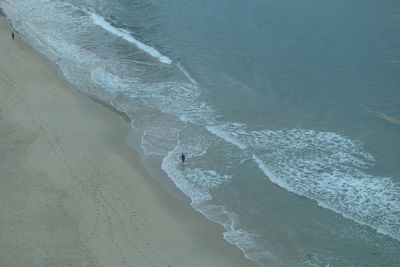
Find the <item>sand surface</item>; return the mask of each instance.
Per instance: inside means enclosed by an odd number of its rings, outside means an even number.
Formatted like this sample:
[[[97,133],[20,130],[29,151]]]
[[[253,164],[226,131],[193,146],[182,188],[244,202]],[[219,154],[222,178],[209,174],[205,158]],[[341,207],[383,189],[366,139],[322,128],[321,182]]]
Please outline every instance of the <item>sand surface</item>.
[[[257,266],[245,258],[239,249],[227,243],[222,237],[223,228],[208,221],[201,215],[182,205],[162,190],[160,186],[149,178],[139,163],[137,155],[126,146],[124,139],[129,131],[129,125],[124,119],[105,107],[74,91],[59,77],[57,71],[45,58],[34,51],[16,35],[15,41],[11,39],[11,31],[5,18],[0,15],[0,266],[209,266]]]

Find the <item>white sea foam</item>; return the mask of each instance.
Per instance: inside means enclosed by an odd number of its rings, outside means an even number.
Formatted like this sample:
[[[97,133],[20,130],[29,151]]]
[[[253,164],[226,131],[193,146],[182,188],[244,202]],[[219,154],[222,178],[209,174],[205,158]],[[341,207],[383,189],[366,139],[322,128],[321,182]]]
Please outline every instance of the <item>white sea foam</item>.
[[[228,123],[223,125],[207,126],[207,129],[213,134],[227,141],[228,142],[233,144],[240,148],[240,149],[245,150],[247,147],[247,145],[239,141],[237,137],[237,132],[240,132],[240,128],[246,127],[244,125],[236,123]]]
[[[251,153],[253,159],[264,173],[272,182],[289,191],[317,201],[320,206],[340,214],[358,223],[372,227],[380,233],[384,233],[399,240],[400,236],[398,229],[400,222],[400,189],[398,184],[394,183],[392,179],[387,177],[378,177],[367,174],[362,170],[373,165],[374,159],[370,154],[364,151],[360,142],[331,132],[322,132],[300,129],[286,129],[275,131],[249,131],[244,124],[232,123],[227,123],[222,125],[215,125],[206,127],[210,132],[243,150],[245,154]]]
[[[95,68],[90,72],[92,80],[98,84],[98,85],[105,86],[109,90],[114,93],[119,92],[123,92],[129,90],[129,87],[119,76],[106,71],[105,67],[99,67]]]
[[[213,118],[215,113],[213,109],[203,102],[199,101],[201,93],[198,87],[187,83],[173,82],[164,82],[166,83],[154,84],[150,86],[140,87],[131,90],[130,93],[132,97],[140,97],[148,105],[158,109],[165,113],[176,116],[186,122],[190,122],[194,123],[203,124],[207,123]]]
[[[262,246],[258,246],[256,241],[258,234],[243,229],[239,224],[239,220],[236,214],[228,211],[222,206],[214,204],[212,196],[209,191],[229,181],[232,177],[228,175],[223,175],[214,170],[206,170],[199,168],[191,168],[188,166],[183,167],[176,163],[179,156],[180,151],[187,149],[189,147],[182,148],[179,144],[175,149],[169,152],[167,156],[163,159],[162,168],[174,182],[180,190],[190,197],[192,206],[211,220],[223,225],[226,230],[224,237],[227,241],[243,250],[243,251],[248,258],[256,261],[262,265],[266,262],[276,261],[277,259],[272,252],[268,251]],[[192,156],[199,156],[203,155],[204,147],[196,143],[197,147],[190,147],[190,151],[195,155]]]
[[[391,178],[383,177],[377,177],[367,174],[362,170],[373,164],[373,157],[362,149],[362,145],[358,142],[331,132],[319,132],[310,130],[294,129],[288,129],[277,131],[250,131],[244,132],[242,128],[236,135],[236,140],[247,147],[253,154],[253,158],[260,168],[271,181],[292,192],[315,200],[323,207],[327,208],[355,221],[369,226],[381,232],[385,232],[396,239],[400,239],[398,228],[400,224],[400,192],[398,184],[394,183]],[[218,136],[227,136],[222,134]]]
[[[98,14],[92,13],[91,16],[93,23],[101,27],[107,31],[115,35],[120,37],[129,42],[135,45],[140,49],[144,51],[154,57],[159,59],[160,62],[167,64],[171,64],[172,60],[168,57],[163,55],[158,51],[154,48],[147,45],[137,40],[133,37],[127,31],[123,29],[117,28],[113,26],[102,17]]]
[[[272,263],[270,262],[278,263],[278,259],[272,252],[267,250],[262,246],[258,245],[256,241],[259,237],[259,235],[253,232],[251,232],[240,227],[238,218],[236,214],[231,212],[226,211],[222,206],[223,212],[229,219],[230,223],[225,225],[225,229],[228,230],[224,233],[224,237],[229,243],[233,244],[242,249],[245,253],[246,257],[255,261],[261,265],[261,266],[265,266],[266,262]]]
[[[192,78],[192,77],[188,71],[183,66],[179,61],[176,65],[179,70],[183,73],[192,84],[197,85],[199,84]]]
[[[260,158],[254,155],[252,156],[253,160],[257,163],[259,167],[266,175],[271,181],[280,186],[283,188],[284,188],[291,192],[296,193],[296,191],[291,188],[287,183],[277,178],[269,169],[263,162]]]

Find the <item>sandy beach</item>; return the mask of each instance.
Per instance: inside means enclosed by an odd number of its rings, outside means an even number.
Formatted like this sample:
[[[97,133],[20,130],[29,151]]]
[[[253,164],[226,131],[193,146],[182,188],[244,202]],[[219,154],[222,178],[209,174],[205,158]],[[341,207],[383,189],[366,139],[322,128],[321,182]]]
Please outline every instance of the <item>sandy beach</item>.
[[[209,221],[200,214],[184,206],[165,192],[157,183],[150,179],[139,163],[138,156],[126,146],[124,140],[130,129],[129,123],[117,114],[71,89],[59,76],[57,71],[44,57],[33,50],[16,34],[14,41],[5,17],[0,16],[0,229],[0,266],[244,266],[258,266],[245,258],[241,250],[231,245],[223,239],[223,228]]]

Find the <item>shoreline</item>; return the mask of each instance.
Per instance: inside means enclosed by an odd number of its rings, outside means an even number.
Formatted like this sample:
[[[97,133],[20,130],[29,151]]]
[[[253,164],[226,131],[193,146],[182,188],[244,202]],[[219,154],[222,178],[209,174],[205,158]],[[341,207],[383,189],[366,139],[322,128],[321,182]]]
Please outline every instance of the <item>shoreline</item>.
[[[0,16],[0,41],[2,62],[0,66],[0,158],[0,169],[5,175],[2,179],[0,219],[4,236],[0,241],[0,265],[89,266],[259,266],[246,258],[241,250],[223,239],[223,227],[210,221],[201,214],[184,206],[161,188],[146,172],[140,164],[138,155],[129,148],[124,141],[131,128],[126,118],[106,105],[73,90],[59,77],[58,70],[42,55],[35,51],[16,35],[15,39],[11,40],[11,31],[5,17]]]

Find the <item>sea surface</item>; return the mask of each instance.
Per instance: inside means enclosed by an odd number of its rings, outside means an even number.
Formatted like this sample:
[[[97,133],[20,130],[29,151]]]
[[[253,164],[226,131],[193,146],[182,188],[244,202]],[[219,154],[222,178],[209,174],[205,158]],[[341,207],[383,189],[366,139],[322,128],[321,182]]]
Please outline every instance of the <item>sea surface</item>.
[[[243,250],[247,257],[263,266],[400,266],[400,2],[392,0],[377,1],[319,0],[82,0],[0,0],[0,5],[20,35],[57,65],[63,76],[78,90],[113,106],[131,118],[132,134],[127,141],[142,155],[142,161],[154,178],[169,192],[226,229],[223,238]],[[183,167],[178,161],[182,151],[187,159]]]

